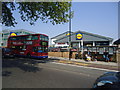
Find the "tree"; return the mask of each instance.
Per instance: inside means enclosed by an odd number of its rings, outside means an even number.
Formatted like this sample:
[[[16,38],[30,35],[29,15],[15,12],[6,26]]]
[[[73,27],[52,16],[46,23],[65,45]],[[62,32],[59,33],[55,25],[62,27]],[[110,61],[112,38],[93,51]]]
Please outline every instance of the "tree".
[[[69,20],[69,18],[72,18],[73,13],[72,11],[70,15],[69,16],[69,12],[68,12],[71,6],[71,3],[67,2],[15,2],[17,3],[9,2],[2,2],[2,24],[4,24],[6,26],[15,26],[16,23],[17,25],[17,21],[16,21],[14,16],[13,15],[14,11],[17,10],[18,10],[19,13],[22,21],[27,21],[32,25],[39,19],[40,19],[45,23],[50,22],[54,25],[55,24],[67,23]]]

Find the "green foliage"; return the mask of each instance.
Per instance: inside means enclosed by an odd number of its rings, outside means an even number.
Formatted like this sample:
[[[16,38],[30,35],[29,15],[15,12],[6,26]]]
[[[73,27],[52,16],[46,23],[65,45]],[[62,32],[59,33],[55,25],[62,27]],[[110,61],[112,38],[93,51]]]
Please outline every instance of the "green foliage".
[[[14,25],[18,23],[16,22],[14,17],[13,16],[14,11],[17,9],[19,12],[20,16],[23,21],[28,21],[32,26],[37,20],[41,19],[44,23],[50,22],[54,25],[55,24],[67,23],[73,14],[73,12],[71,12],[70,16],[69,14],[69,10],[71,6],[71,3],[67,2],[19,2],[15,3],[11,2],[3,2],[2,5],[2,13],[3,21],[2,23],[6,26],[16,26]]]

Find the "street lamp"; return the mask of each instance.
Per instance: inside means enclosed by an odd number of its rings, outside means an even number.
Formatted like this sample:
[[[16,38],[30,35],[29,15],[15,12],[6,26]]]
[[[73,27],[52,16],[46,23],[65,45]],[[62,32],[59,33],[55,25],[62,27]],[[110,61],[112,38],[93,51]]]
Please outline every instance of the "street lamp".
[[[70,15],[69,20],[69,60],[71,60],[71,8],[70,6],[69,13],[69,17]],[[70,4],[71,6],[71,2],[70,0]]]

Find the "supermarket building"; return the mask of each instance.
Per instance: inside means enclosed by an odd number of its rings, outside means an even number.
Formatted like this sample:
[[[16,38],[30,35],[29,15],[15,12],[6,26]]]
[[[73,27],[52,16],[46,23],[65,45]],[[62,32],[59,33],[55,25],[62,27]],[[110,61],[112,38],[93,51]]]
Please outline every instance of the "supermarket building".
[[[51,39],[51,44],[55,47],[64,47],[69,46],[69,36],[71,36],[71,44],[72,47],[77,47],[82,46],[83,43],[83,46],[111,46],[113,41],[113,39],[109,37],[102,36],[97,34],[90,33],[83,31],[79,31],[81,30],[75,32],[71,32],[71,35],[70,34],[68,31],[64,33],[58,35],[52,38]],[[77,35],[79,34],[80,36],[80,33],[82,38],[80,40],[76,38],[79,37]]]

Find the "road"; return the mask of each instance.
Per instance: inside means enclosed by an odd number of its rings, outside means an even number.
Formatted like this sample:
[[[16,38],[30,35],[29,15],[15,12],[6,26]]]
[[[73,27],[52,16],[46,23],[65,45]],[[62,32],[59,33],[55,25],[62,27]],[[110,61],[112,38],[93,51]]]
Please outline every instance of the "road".
[[[28,58],[17,58],[13,59],[3,59],[2,65],[3,63],[2,74],[2,87],[5,88],[91,88],[97,77],[98,77],[106,71],[82,67],[76,65],[72,65],[64,64],[57,63],[50,59],[46,60],[26,59]]]

